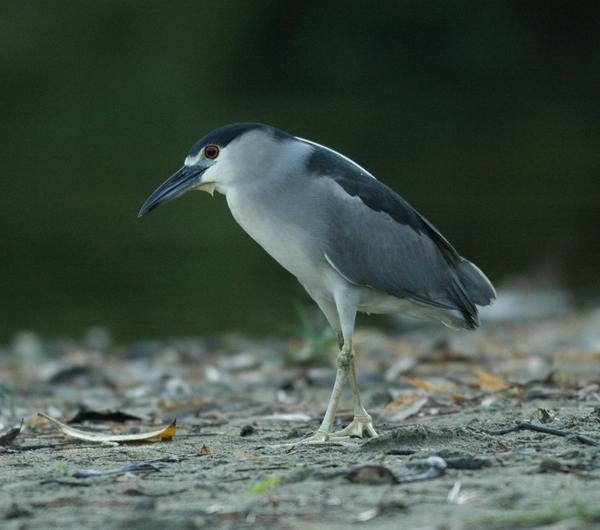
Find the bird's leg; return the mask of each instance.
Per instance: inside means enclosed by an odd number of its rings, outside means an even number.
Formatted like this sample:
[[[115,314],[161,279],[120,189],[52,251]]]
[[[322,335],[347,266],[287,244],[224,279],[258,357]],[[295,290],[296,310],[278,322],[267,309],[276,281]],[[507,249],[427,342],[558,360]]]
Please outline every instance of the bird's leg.
[[[336,335],[337,340],[340,351],[342,350],[344,345],[344,341],[343,334],[340,332],[339,331]]]
[[[351,345],[343,346],[337,358],[337,368],[335,382],[325,415],[318,430],[310,436],[296,442],[281,444],[277,444],[276,447],[295,447],[299,445],[318,445],[333,444],[349,446],[356,446],[351,442],[347,441],[347,436],[340,438],[331,436],[332,428],[339,402],[341,398],[349,369],[352,363],[352,350]]]
[[[352,349],[351,351],[348,373],[350,382],[354,412],[354,417],[351,423],[341,431],[337,431],[330,436],[335,437],[348,436],[357,437],[366,437],[373,438],[379,436],[372,426],[372,419],[363,406],[361,401],[356,374],[354,359],[354,353]]]
[[[327,407],[325,415],[319,428],[315,433],[305,441],[311,443],[327,442],[330,438],[332,428],[336,413],[343,391],[349,368],[352,363],[352,352],[351,345],[344,345],[337,358],[337,368],[335,381],[331,396]]]

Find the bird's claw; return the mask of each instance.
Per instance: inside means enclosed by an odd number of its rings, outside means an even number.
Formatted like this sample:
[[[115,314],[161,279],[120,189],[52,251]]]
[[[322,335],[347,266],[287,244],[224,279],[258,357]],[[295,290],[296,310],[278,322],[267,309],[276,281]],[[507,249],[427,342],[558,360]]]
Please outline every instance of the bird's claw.
[[[351,423],[340,431],[336,431],[330,435],[334,438],[345,437],[374,438],[378,436],[378,434],[373,427],[371,418],[368,414],[364,416],[355,416]]]
[[[330,439],[330,434],[321,430],[317,430],[317,431],[310,435],[300,440],[295,443],[310,444],[317,444],[315,445],[329,443]]]

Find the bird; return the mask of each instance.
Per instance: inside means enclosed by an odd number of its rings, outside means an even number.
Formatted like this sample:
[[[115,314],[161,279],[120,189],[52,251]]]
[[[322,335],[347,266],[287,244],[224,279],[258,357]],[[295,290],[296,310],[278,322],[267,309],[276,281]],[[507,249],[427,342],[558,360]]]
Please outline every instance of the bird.
[[[233,217],[243,230],[282,266],[295,276],[323,313],[338,338],[337,370],[331,396],[319,429],[302,440],[306,443],[321,444],[352,438],[372,438],[378,435],[362,402],[357,381],[352,340],[357,312],[379,314],[400,313],[438,321],[452,329],[476,329],[480,324],[477,307],[492,304],[497,296],[491,282],[477,266],[461,256],[441,233],[401,196],[351,159],[328,147],[261,123],[236,123],[213,130],[198,141],[188,153],[181,168],[159,186],[142,205],[138,218],[191,190],[222,193]],[[350,386],[354,418],[344,429],[332,432],[337,409],[347,381]]]

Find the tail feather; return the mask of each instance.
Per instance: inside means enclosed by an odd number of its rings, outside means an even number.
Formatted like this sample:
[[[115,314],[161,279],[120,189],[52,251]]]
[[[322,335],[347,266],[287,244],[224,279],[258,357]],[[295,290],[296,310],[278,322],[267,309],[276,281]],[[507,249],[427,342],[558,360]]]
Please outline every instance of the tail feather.
[[[468,329],[475,329],[480,325],[477,307],[465,291],[461,283],[455,282],[452,286],[450,292],[454,301],[464,320],[464,327]]]
[[[484,306],[492,304],[496,298],[496,293],[492,284],[482,271],[475,265],[467,260],[463,259],[457,266],[456,271],[459,279],[466,293],[472,302],[480,306]]]

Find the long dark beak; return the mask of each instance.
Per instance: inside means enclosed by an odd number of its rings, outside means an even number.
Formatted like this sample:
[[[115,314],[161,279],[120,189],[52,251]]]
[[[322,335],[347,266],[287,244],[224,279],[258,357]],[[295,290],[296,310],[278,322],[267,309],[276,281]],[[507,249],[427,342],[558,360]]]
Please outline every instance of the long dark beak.
[[[180,196],[189,190],[199,185],[202,173],[210,166],[194,165],[196,166],[184,166],[171,176],[150,195],[141,208],[138,214],[138,218],[172,200]]]

